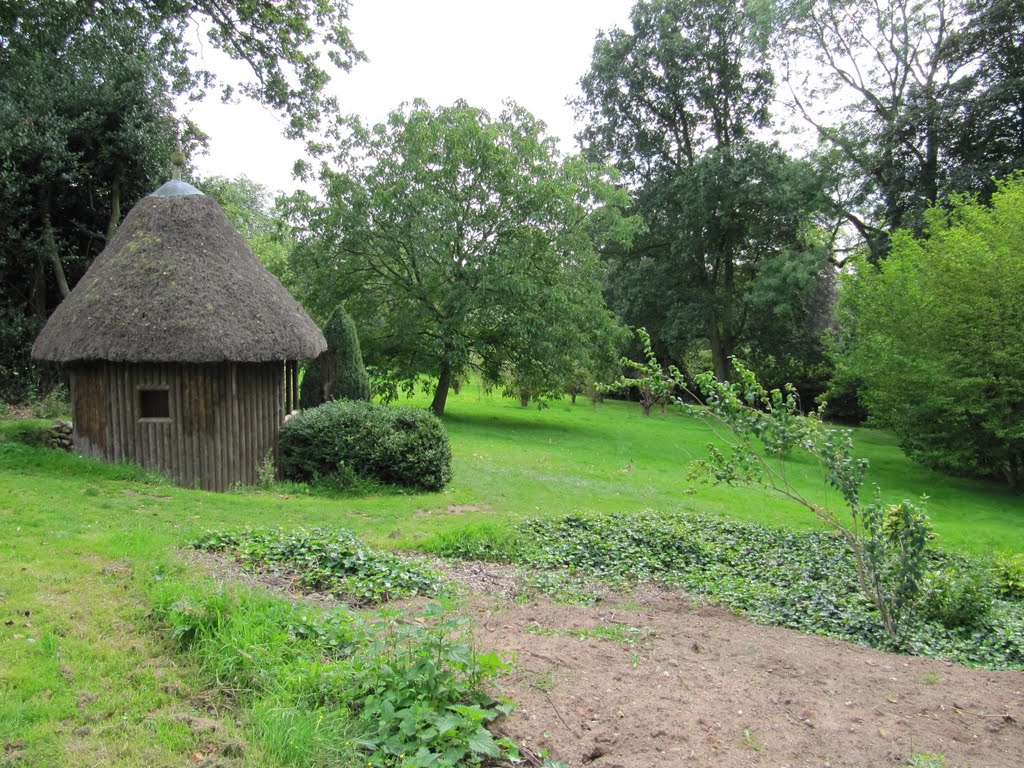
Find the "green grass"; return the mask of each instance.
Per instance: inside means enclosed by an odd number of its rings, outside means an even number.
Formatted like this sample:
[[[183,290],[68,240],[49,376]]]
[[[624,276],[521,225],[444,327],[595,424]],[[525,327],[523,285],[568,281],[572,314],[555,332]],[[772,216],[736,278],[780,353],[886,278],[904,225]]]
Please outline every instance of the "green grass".
[[[635,627],[618,624],[601,624],[591,627],[576,629],[550,628],[534,623],[526,626],[526,631],[532,634],[544,636],[569,636],[581,640],[594,639],[611,642],[632,647],[645,644],[654,633],[649,627]]]
[[[372,544],[403,548],[424,547],[438,534],[471,537],[485,527],[505,528],[510,520],[578,511],[696,511],[803,530],[818,525],[803,509],[753,490],[697,485],[687,479],[687,463],[702,456],[711,433],[698,420],[678,412],[642,418],[638,405],[611,401],[601,404],[557,402],[542,412],[465,385],[460,395],[449,397],[446,421],[454,453],[455,481],[441,493],[380,492],[370,495],[320,499],[297,488],[217,494],[177,488],[130,466],[110,466],[69,454],[24,446],[10,437],[27,422],[0,422],[0,708],[0,738],[20,765],[181,765],[205,739],[182,724],[182,717],[207,712],[225,693],[210,687],[208,674],[177,653],[150,617],[146,593],[155,578],[179,568],[174,550],[212,528],[342,525]],[[1024,551],[1024,501],[999,485],[945,477],[909,463],[887,433],[857,429],[856,446],[872,463],[869,481],[878,483],[889,500],[930,496],[928,507],[943,547],[965,552]],[[249,739],[238,765],[280,765],[281,731],[270,728],[277,714],[253,711],[240,729],[221,717],[224,739]],[[808,493],[820,492],[820,480],[813,465],[796,463],[792,480]],[[310,726],[296,721],[296,733]],[[425,406],[425,395],[412,400]]]
[[[636,404],[608,400],[597,407],[582,399],[574,406],[562,400],[546,410],[524,409],[511,400],[485,394],[476,387],[465,387],[459,396],[450,396],[446,421],[455,453],[456,479],[451,490],[472,505],[491,504],[490,514],[464,516],[473,521],[578,511],[628,511],[648,509],[699,511],[778,526],[809,529],[818,526],[807,512],[790,502],[756,490],[702,485],[688,479],[688,462],[704,456],[707,443],[715,437],[702,422],[677,410],[644,418]],[[929,495],[928,510],[940,535],[939,546],[974,552],[1024,551],[1024,500],[1001,485],[945,476],[917,466],[905,458],[891,435],[874,430],[856,429],[855,445],[872,464],[866,482],[879,484],[885,498],[895,501]],[[823,500],[820,473],[810,462],[795,461],[791,478],[802,491]],[[450,519],[432,519],[433,528],[451,523]]]

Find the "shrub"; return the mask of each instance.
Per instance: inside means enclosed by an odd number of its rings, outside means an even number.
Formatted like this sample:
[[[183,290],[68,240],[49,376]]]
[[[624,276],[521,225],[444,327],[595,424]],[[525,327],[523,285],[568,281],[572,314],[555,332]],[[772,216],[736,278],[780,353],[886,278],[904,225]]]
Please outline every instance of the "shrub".
[[[936,621],[949,628],[975,626],[988,612],[992,606],[992,597],[991,586],[983,573],[973,570],[958,572],[947,567],[927,573],[922,581],[921,597],[918,612],[924,620]]]
[[[26,402],[48,390],[56,380],[56,367],[38,363],[32,360],[30,353],[32,344],[42,325],[41,319],[26,316],[15,307],[5,306],[0,308],[0,400],[14,404]]]
[[[47,395],[32,403],[32,413],[35,418],[44,419],[54,419],[70,415],[71,411],[70,394],[67,388],[62,384],[56,384]]]
[[[1018,491],[1024,491],[1024,359],[1018,340],[1024,337],[1024,250],[1020,247],[1024,214],[1024,173],[1018,172],[998,183],[988,206],[967,195],[939,201],[926,213],[926,230],[920,238],[905,230],[892,233],[890,254],[876,267],[864,262],[856,265],[839,293],[843,343],[837,354],[838,367],[855,373],[861,384],[858,394],[877,424],[892,429],[906,455],[939,472],[1003,478]]]
[[[329,346],[335,350],[336,358],[336,373],[335,386],[332,393],[335,398],[370,401],[369,379],[364,364],[356,328],[350,316],[340,308],[327,323],[326,334]]]
[[[370,401],[369,379],[364,365],[355,325],[349,315],[340,307],[331,316],[323,329],[329,348],[314,361],[306,365],[299,396],[304,407],[315,407],[328,400],[342,399]]]
[[[279,465],[286,480],[309,482],[336,474],[344,464],[360,476],[391,484],[435,490],[443,488],[452,478],[451,451],[444,426],[434,414],[409,408],[394,408],[355,401],[332,401],[316,408],[302,411],[287,423],[281,432]]]
[[[696,377],[707,406],[694,408],[724,432],[725,449],[715,444],[708,445],[708,459],[691,463],[691,475],[707,481],[732,485],[752,485],[772,491],[803,506],[842,537],[850,549],[861,591],[876,607],[891,641],[900,641],[903,623],[910,617],[919,594],[933,533],[929,519],[921,507],[907,499],[897,504],[884,504],[877,486],[872,501],[862,499],[862,487],[868,461],[854,457],[852,432],[825,427],[818,412],[799,415],[795,391],[788,387],[785,395],[779,390],[765,391],[753,373],[737,360],[732,363],[739,383],[718,381],[710,371]],[[846,515],[803,496],[787,479],[786,454],[797,445],[819,462],[826,487],[838,493],[846,506]],[[684,384],[677,372],[673,372],[681,388]]]
[[[993,587],[1000,596],[1010,599],[1024,599],[1024,554],[998,553],[994,558],[990,568],[990,574],[993,581]]]
[[[302,408],[307,409],[313,408],[323,404],[325,400],[322,382],[321,366],[322,358],[330,353],[324,352],[316,359],[305,362],[303,366],[303,372],[300,384],[300,404]]]

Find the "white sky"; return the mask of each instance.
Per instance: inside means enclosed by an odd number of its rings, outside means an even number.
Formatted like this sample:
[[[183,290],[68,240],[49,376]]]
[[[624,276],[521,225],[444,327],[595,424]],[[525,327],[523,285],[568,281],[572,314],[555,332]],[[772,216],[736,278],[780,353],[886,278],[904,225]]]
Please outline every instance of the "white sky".
[[[350,27],[355,44],[370,60],[356,65],[350,74],[336,73],[331,86],[345,113],[357,114],[369,122],[380,122],[401,103],[424,97],[432,106],[452,104],[459,97],[496,115],[505,99],[513,99],[547,124],[549,134],[559,138],[562,152],[575,150],[574,134],[579,130],[566,99],[578,93],[578,81],[589,68],[594,40],[599,30],[627,26],[631,0],[351,0]],[[183,108],[210,136],[209,155],[191,158],[202,175],[248,176],[273,190],[292,190],[296,185],[290,177],[294,161],[303,155],[302,144],[282,139],[283,120],[270,111],[247,102],[224,106],[215,93],[203,103]],[[213,56],[207,43],[205,64],[217,71],[225,71],[225,59]]]

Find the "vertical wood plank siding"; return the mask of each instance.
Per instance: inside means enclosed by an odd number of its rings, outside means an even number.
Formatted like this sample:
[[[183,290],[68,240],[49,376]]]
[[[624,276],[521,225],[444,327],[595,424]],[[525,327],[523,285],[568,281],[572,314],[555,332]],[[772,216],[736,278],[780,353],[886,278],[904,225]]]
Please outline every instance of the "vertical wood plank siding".
[[[177,364],[122,364],[101,362],[76,365],[70,371],[75,448],[78,452],[113,462],[130,461],[168,475],[179,485],[223,492],[236,483],[255,484],[259,468],[268,454],[276,454],[278,437],[285,413],[285,367],[279,362],[193,365]],[[141,419],[139,390],[167,389],[169,418]]]
[[[71,378],[71,392],[73,408],[76,415],[73,421],[73,441],[82,453],[95,456],[109,443],[108,426],[110,422],[108,409],[104,406],[107,399],[107,379],[102,366],[90,365],[79,368],[79,376]]]

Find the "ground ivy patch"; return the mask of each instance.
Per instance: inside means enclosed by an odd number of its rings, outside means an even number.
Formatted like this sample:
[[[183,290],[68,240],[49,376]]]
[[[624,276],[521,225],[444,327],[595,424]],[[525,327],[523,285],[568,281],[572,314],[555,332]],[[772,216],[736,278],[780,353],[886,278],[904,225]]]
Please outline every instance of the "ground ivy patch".
[[[230,552],[244,566],[255,569],[285,570],[295,574],[301,587],[310,591],[328,592],[354,605],[361,606],[378,604],[402,597],[438,595],[442,587],[439,578],[424,567],[386,552],[369,548],[347,530],[323,528],[289,530],[279,529],[250,529],[239,532],[223,531],[210,531],[192,543],[195,548],[215,552]]]
[[[968,624],[951,627],[922,615],[907,622],[897,642],[890,640],[875,608],[859,589],[852,554],[843,539],[832,532],[792,532],[749,523],[701,515],[647,511],[642,513],[572,514],[554,518],[529,519],[518,524],[518,548],[506,547],[516,561],[534,568],[586,573],[623,586],[636,581],[657,581],[714,599],[761,622],[877,647],[992,668],[1024,668],[1024,601],[990,589],[985,595],[991,606]],[[929,571],[952,574],[958,579],[985,571],[985,563],[942,552],[929,553]],[[434,549],[444,556],[443,545]]]

